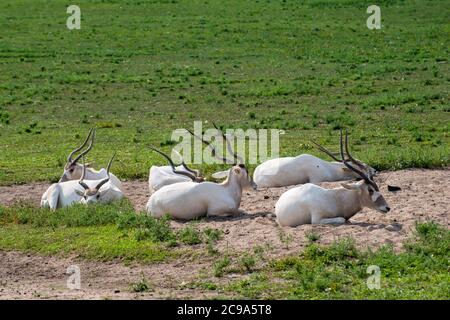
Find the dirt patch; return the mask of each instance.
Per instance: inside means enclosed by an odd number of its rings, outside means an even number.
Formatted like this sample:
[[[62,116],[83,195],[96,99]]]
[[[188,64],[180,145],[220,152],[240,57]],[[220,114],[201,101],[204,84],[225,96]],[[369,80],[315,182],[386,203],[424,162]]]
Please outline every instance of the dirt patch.
[[[184,285],[198,278],[198,272],[206,267],[200,263],[190,264],[188,269],[185,264],[180,262],[164,264],[142,265],[135,264],[127,266],[119,262],[102,263],[98,262],[81,261],[76,258],[49,257],[25,254],[16,252],[8,252],[0,251],[0,299],[166,299],[171,298],[202,299],[210,297],[218,292],[189,288]],[[68,287],[67,282],[70,276],[67,272],[68,266],[77,266],[80,271],[80,290],[75,290]],[[147,292],[133,292],[132,285],[140,282],[143,277],[147,280],[149,288]]]
[[[450,170],[429,170],[414,169],[381,173],[378,179],[383,181],[381,189],[391,208],[390,214],[382,214],[366,208],[353,217],[347,224],[339,226],[317,225],[307,225],[294,228],[277,226],[273,214],[275,204],[280,195],[290,188],[276,188],[244,193],[241,205],[246,214],[228,218],[207,218],[194,223],[199,229],[216,228],[224,231],[224,237],[216,244],[221,253],[237,254],[241,252],[249,252],[256,246],[264,246],[268,257],[276,257],[298,252],[307,244],[307,233],[312,232],[320,236],[319,243],[328,244],[340,238],[351,237],[355,239],[358,246],[374,248],[384,244],[392,244],[396,250],[400,250],[403,241],[409,237],[416,222],[435,220],[450,229],[449,209],[450,205]],[[124,266],[121,262],[107,263],[87,262],[69,258],[43,257],[11,252],[0,252],[0,298],[90,298],[94,299],[111,298],[203,298],[219,295],[216,291],[186,288],[182,285],[196,280],[206,269],[209,273],[206,277],[211,277],[211,268],[215,258],[200,262],[195,259],[152,265],[136,265]],[[0,204],[10,205],[19,200],[27,200],[39,205],[41,195],[49,185],[44,183],[0,187]],[[149,197],[147,181],[129,181],[124,183],[124,190],[138,211],[143,209]],[[67,275],[66,268],[73,264],[79,265],[82,272],[82,290],[71,291],[66,288]],[[132,293],[129,288],[131,283],[138,282],[143,273],[155,289],[147,293]],[[386,183],[398,186],[403,190],[396,192],[387,192]],[[186,226],[184,222],[172,221],[172,227],[179,228]],[[340,183],[322,183],[326,187],[335,187]],[[204,245],[196,245],[192,250],[204,250]],[[217,281],[230,281],[227,277]]]

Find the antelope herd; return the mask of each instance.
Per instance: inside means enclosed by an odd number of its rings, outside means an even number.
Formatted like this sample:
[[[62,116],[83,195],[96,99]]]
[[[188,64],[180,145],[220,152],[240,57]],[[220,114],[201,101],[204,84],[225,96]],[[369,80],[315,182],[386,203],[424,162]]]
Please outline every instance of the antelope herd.
[[[335,162],[329,162],[308,154],[268,160],[257,166],[254,172],[254,181],[248,170],[242,157],[235,153],[227,135],[213,124],[221,138],[226,142],[227,149],[233,158],[231,159],[219,155],[215,147],[209,142],[187,130],[194,137],[202,141],[210,150],[213,157],[230,166],[229,169],[212,174],[213,179],[225,179],[219,183],[205,180],[199,171],[188,167],[181,156],[174,150],[182,162],[176,165],[172,158],[154,147],[149,147],[168,161],[168,166],[151,166],[149,173],[149,187],[151,195],[146,206],[146,212],[157,219],[167,214],[176,219],[189,220],[204,216],[226,216],[241,213],[240,204],[243,190],[249,188],[264,188],[283,187],[302,184],[283,193],[275,205],[276,220],[280,225],[293,227],[304,224],[341,224],[366,207],[385,213],[391,211],[374,180],[376,172],[373,168],[352,156],[349,151],[347,131],[343,142],[342,129],[340,135],[340,158],[316,142],[311,141],[318,149],[332,158]],[[111,158],[106,169],[95,170],[85,163],[84,159],[93,146],[95,138],[95,129],[91,129],[82,145],[72,151],[69,155],[59,182],[51,185],[42,196],[41,206],[54,210],[78,203],[86,204],[107,203],[121,199],[124,195],[121,182],[110,170],[115,154]],[[326,189],[317,185],[318,182],[344,181],[339,188]],[[75,153],[82,151],[79,155],[74,158]]]

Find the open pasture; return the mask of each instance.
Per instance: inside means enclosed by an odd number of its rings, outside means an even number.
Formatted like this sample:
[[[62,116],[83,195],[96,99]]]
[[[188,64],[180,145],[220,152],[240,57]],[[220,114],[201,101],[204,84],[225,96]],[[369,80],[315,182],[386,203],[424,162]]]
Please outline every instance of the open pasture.
[[[79,1],[83,16],[81,30],[67,30],[65,1],[3,1],[0,5],[1,24],[0,59],[0,185],[57,179],[68,152],[93,125],[98,128],[98,143],[91,156],[97,166],[107,163],[111,149],[118,152],[114,170],[124,179],[147,178],[149,167],[161,158],[146,148],[149,144],[160,146],[167,152],[171,146],[170,135],[175,128],[192,128],[194,120],[215,121],[226,128],[280,128],[287,132],[282,138],[281,156],[307,152],[318,154],[308,142],[311,137],[329,147],[335,147],[337,129],[344,127],[350,130],[355,155],[378,169],[396,169],[412,167],[441,167],[449,164],[449,33],[447,1],[382,1],[383,29],[367,30],[365,8],[356,1],[272,1],[231,1],[224,7],[221,1],[126,1]]]

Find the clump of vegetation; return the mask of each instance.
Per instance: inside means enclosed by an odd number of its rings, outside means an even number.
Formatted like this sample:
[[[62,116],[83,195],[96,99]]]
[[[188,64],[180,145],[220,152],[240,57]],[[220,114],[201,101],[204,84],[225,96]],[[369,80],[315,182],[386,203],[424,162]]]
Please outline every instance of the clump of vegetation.
[[[190,245],[200,244],[202,241],[200,232],[191,226],[189,226],[182,229],[182,230],[178,232],[178,238],[181,242],[185,244]]]
[[[9,124],[10,122],[10,114],[8,112],[4,111],[3,112],[0,108],[0,123]]]
[[[135,293],[139,293],[148,292],[152,290],[148,282],[142,273],[141,279],[137,282],[132,284],[131,287],[131,291]]]
[[[256,264],[256,259],[254,255],[248,253],[244,253],[246,254],[242,255],[239,261],[240,265],[244,268],[246,272],[252,272],[252,271]]]
[[[315,231],[311,231],[306,233],[306,237],[309,243],[312,243],[318,241],[320,239],[320,235],[314,232]]]
[[[227,256],[225,256],[219,260],[215,263],[214,262],[213,268],[214,272],[214,276],[218,277],[222,277],[224,274],[226,268],[231,265],[231,259]]]
[[[216,242],[220,240],[222,236],[222,231],[218,229],[207,228],[202,232],[204,233],[205,241],[207,245],[207,251],[209,255],[214,255],[218,254],[218,251],[215,247]]]
[[[177,142],[170,139],[167,139],[165,140],[161,142],[160,141],[160,145],[161,147],[175,145]]]
[[[284,245],[286,249],[289,249],[289,246],[292,241],[293,241],[293,237],[291,234],[287,233],[281,228],[278,229],[278,234],[280,242]]]
[[[38,122],[33,122],[23,128],[23,132],[27,133],[36,134],[41,134],[42,132],[40,128],[39,130],[38,123]],[[8,117],[7,121],[9,119]],[[22,132],[21,130],[20,132]],[[9,124],[9,121],[8,122]]]
[[[205,234],[206,240],[207,242],[211,241],[216,242],[221,239],[223,234],[221,230],[217,229],[209,228],[207,228],[203,230],[204,236]]]
[[[135,236],[137,240],[144,240],[148,239],[154,242],[165,242],[171,245],[176,245],[176,235],[170,226],[170,216],[166,215],[161,218],[157,219],[150,216],[146,214],[134,214],[132,215],[124,215],[119,217],[117,224],[119,230],[136,230]]]
[[[118,122],[97,122],[96,125],[96,127],[101,128],[117,128],[122,127],[122,124]]]

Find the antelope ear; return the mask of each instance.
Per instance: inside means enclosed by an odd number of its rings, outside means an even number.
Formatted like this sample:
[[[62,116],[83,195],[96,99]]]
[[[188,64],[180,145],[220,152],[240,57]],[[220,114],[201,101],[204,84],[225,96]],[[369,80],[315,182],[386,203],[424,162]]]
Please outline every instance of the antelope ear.
[[[220,171],[212,174],[212,177],[215,179],[222,179],[227,177],[229,173],[229,170],[224,170],[226,171]]]
[[[75,189],[75,193],[80,196],[84,196],[84,191],[81,191],[77,189]]]
[[[348,190],[357,190],[359,189],[359,185],[357,184],[351,184],[345,183],[341,183],[341,186]]]
[[[234,168],[235,175],[236,174],[240,174],[241,173],[241,169],[237,167],[238,168]]]
[[[360,180],[360,181],[353,183],[341,183],[341,186],[345,188],[345,189],[352,190],[357,190],[361,189],[365,182],[364,180]]]

